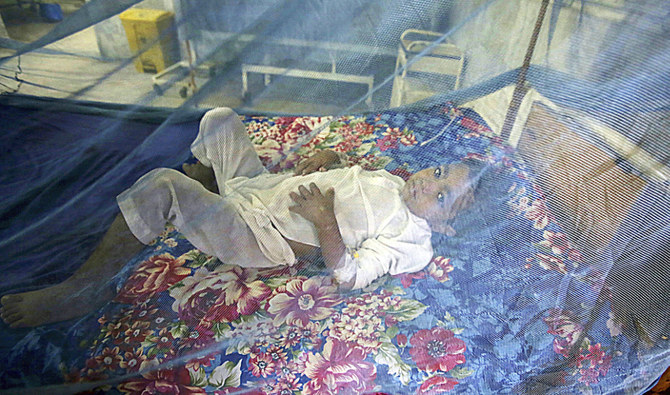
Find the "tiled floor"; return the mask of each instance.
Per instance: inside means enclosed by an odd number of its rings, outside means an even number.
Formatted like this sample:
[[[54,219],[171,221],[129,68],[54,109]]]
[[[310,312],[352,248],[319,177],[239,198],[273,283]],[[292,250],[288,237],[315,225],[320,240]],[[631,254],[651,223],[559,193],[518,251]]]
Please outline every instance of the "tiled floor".
[[[120,61],[101,61],[95,32],[92,27],[47,46],[45,51],[35,51],[8,60],[0,65],[0,89],[5,92],[17,90],[21,94],[104,102],[112,102],[128,104],[141,104],[160,107],[180,107],[192,93],[186,98],[180,97],[179,90],[186,85],[185,81],[179,82],[159,95],[155,93],[151,74],[138,72],[132,63],[124,64]],[[198,107],[225,106],[253,111],[274,112],[290,112],[320,114],[330,113],[337,110],[324,104],[316,103],[303,103],[274,99],[256,100],[251,104],[243,102],[241,92],[241,77],[239,81],[230,81],[214,95],[199,102]],[[11,7],[2,10],[2,16],[11,39],[23,42],[31,42],[53,29],[57,24],[45,22],[34,9]],[[12,51],[0,49],[0,56],[12,55]],[[63,7],[65,17],[76,9]],[[208,81],[205,79],[196,79],[196,85],[200,86]],[[14,76],[23,81],[19,83]]]

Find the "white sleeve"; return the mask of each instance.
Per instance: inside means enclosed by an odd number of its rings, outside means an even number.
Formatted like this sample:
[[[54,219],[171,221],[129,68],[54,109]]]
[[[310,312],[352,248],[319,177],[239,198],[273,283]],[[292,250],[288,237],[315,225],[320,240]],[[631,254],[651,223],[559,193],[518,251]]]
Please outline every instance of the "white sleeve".
[[[376,279],[387,273],[394,275],[402,273],[409,273],[421,270],[429,263],[433,255],[432,246],[430,240],[430,231],[413,226],[409,226],[401,234],[394,236],[379,236],[373,239],[367,239],[356,249],[347,248],[347,251],[341,261],[332,272],[337,282],[344,283],[354,281],[353,289],[363,288]]]

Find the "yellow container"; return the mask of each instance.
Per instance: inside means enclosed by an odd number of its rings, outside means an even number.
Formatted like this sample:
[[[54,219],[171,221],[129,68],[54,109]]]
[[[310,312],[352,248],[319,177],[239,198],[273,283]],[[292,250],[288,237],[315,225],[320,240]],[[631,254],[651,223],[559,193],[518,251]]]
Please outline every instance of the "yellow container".
[[[135,56],[135,67],[140,72],[158,73],[168,67],[176,61],[178,52],[174,23],[174,13],[167,11],[161,10],[130,8],[119,15],[127,37],[131,51]]]

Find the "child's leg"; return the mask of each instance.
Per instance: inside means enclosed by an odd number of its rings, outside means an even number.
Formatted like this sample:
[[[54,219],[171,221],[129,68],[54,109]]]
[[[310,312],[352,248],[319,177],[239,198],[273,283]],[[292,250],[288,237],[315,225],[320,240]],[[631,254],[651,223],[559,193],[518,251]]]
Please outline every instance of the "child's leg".
[[[224,182],[232,178],[241,176],[252,177],[266,171],[255,151],[244,126],[235,112],[228,108],[217,108],[207,112],[201,120],[198,135],[191,146],[192,153],[204,166],[212,168],[220,191]]]
[[[90,258],[68,279],[62,283],[40,290],[2,297],[1,318],[12,327],[35,326],[68,319],[83,315],[97,308],[115,295],[110,282],[127,261],[140,251],[143,243],[149,243],[164,230],[166,222],[171,222],[195,247],[208,254],[214,255],[226,263],[237,264],[244,267],[269,267],[277,265],[263,254],[252,232],[231,204],[224,198],[208,191],[198,182],[172,169],[157,169],[148,173],[117,198],[123,216],[118,216]]]
[[[126,263],[144,247],[133,235],[120,213],[115,219],[94,252],[80,268],[69,278],[61,283],[39,290],[3,296],[1,300],[2,306],[0,313],[1,318],[12,327],[20,327],[37,326],[53,322],[62,321],[83,315],[96,309],[106,302],[112,299],[115,293],[111,280]]]

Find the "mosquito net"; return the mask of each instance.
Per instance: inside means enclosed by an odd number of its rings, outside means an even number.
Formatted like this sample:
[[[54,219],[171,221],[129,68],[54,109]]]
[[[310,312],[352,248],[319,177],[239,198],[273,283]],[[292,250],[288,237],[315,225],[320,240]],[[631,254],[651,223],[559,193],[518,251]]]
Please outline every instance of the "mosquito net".
[[[1,49],[0,264],[2,392],[10,393],[246,393],[269,394],[422,393],[659,393],[667,382],[660,378],[670,365],[670,212],[669,181],[670,3],[650,0],[387,0],[283,0],[250,2],[229,0],[72,0],[2,1]]]

